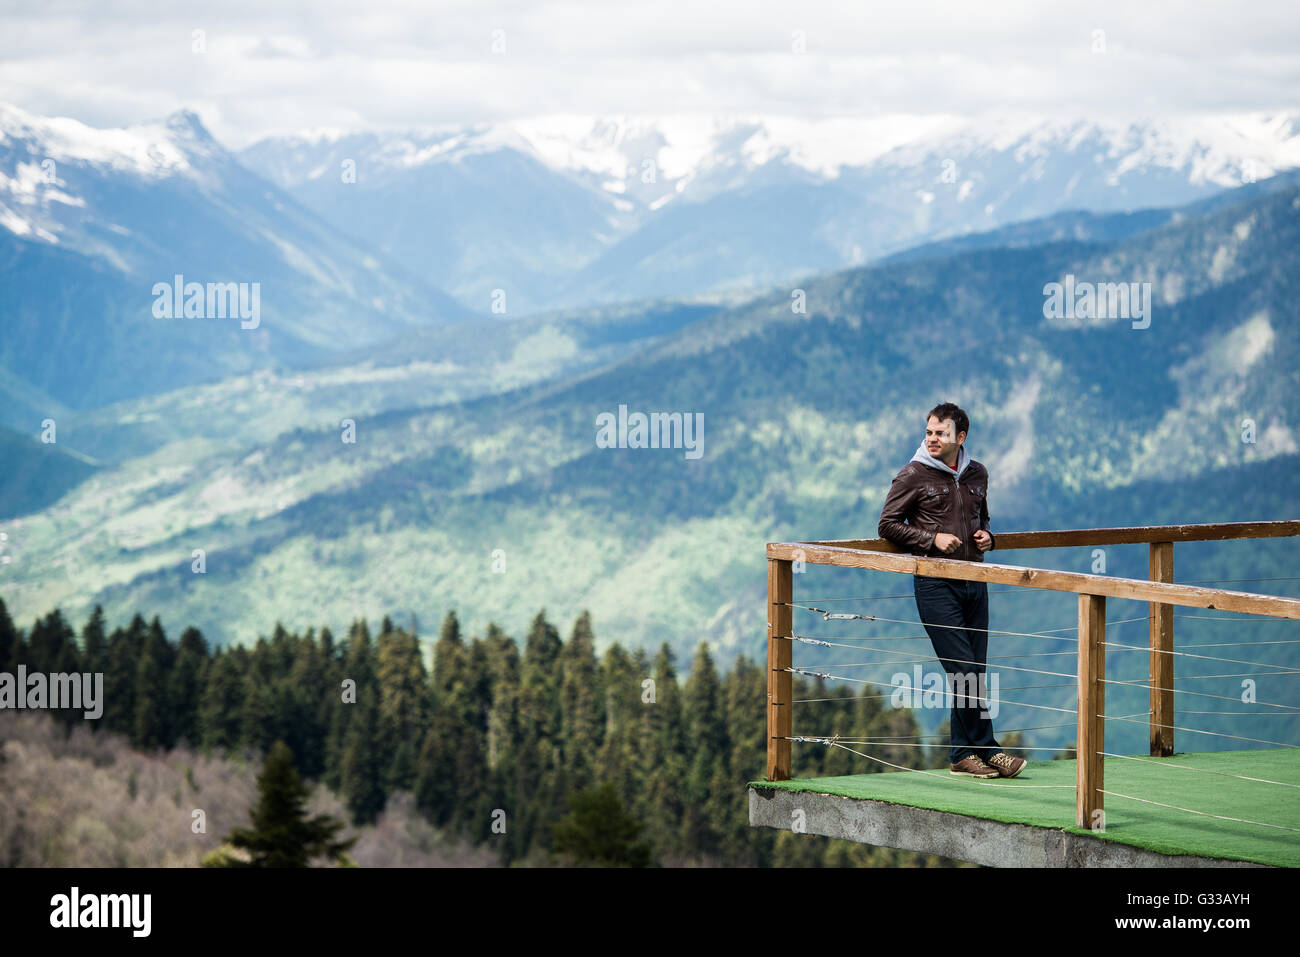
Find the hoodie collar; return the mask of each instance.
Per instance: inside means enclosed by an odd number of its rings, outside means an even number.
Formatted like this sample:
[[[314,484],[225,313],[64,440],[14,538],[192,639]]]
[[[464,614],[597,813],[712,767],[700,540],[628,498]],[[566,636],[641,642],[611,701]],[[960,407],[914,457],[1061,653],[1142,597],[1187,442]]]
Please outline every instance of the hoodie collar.
[[[965,443],[959,448],[959,452],[956,471],[950,468],[943,462],[930,454],[923,440],[910,460],[938,469],[959,479],[970,462],[970,458],[966,450]]]

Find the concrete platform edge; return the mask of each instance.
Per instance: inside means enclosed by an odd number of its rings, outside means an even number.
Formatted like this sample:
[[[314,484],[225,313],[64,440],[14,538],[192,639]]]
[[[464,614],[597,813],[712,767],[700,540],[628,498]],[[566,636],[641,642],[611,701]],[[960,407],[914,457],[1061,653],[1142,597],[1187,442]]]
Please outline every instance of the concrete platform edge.
[[[807,833],[935,855],[993,867],[1170,867],[1183,868],[1272,866],[1253,862],[1186,855],[1170,855],[1098,838],[1045,827],[1008,823],[959,814],[874,800],[811,792],[794,792],[779,788],[748,788],[749,824],[793,831],[797,825]]]

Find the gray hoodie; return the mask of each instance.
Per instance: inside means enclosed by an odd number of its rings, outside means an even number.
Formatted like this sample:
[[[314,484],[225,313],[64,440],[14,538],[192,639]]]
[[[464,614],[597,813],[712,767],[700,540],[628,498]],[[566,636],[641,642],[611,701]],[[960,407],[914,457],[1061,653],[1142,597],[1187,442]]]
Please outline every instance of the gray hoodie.
[[[940,470],[946,474],[954,476],[959,479],[971,460],[966,450],[965,442],[959,449],[956,473],[947,464],[931,455],[923,440],[910,460],[921,463]]]

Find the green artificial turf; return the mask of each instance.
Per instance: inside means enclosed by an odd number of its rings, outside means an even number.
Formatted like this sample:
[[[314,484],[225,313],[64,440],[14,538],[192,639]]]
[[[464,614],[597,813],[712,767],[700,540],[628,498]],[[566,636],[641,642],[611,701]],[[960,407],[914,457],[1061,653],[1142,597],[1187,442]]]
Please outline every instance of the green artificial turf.
[[[750,787],[817,792],[945,811],[1000,821],[1060,829],[1176,855],[1183,854],[1248,861],[1280,866],[1300,866],[1300,749],[1271,749],[1232,752],[1180,753],[1168,758],[1105,758],[1104,790],[1216,815],[1281,825],[1296,831],[1229,821],[1146,804],[1109,794],[1105,795],[1105,832],[1075,826],[1075,761],[1069,760],[1031,762],[1017,778],[985,782],[950,775],[946,769],[938,772],[901,771],[836,777],[750,782]],[[1297,785],[1289,787],[1176,768],[1197,768]],[[1069,785],[1063,788],[1037,789],[1033,785]]]

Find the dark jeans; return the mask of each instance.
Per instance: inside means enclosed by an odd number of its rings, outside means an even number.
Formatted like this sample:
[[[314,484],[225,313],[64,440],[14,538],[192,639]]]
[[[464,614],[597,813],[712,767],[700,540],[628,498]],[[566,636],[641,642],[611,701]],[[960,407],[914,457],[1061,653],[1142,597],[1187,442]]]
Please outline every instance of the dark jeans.
[[[1001,749],[994,735],[991,718],[980,713],[987,710],[987,701],[982,705],[977,697],[965,695],[966,690],[987,694],[984,677],[988,634],[988,595],[986,582],[965,581],[914,575],[914,593],[919,615],[948,679],[948,688],[952,693],[949,762],[954,763],[971,754],[978,754],[984,761]],[[967,684],[967,676],[976,676],[970,680],[980,682],[979,686]]]

